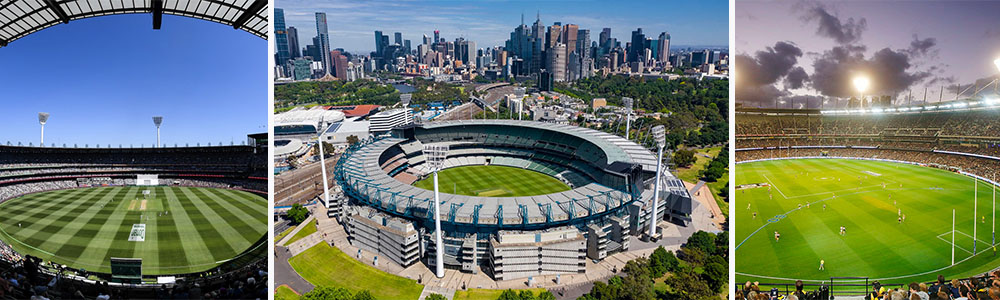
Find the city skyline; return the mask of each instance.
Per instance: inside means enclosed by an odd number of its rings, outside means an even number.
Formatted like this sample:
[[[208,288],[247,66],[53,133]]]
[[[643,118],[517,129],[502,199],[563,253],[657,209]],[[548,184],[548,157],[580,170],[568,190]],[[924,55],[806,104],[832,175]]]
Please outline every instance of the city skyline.
[[[667,9],[665,3],[647,2],[655,8],[637,10],[631,5],[628,9],[600,6],[599,2],[593,1],[567,7],[558,1],[545,1],[537,3],[508,2],[504,1],[468,4],[454,1],[434,1],[410,3],[402,3],[379,1],[343,1],[335,3],[304,1],[283,1],[278,8],[284,9],[285,25],[297,29],[299,41],[309,41],[316,35],[315,12],[326,13],[329,20],[337,20],[336,25],[332,21],[329,27],[330,49],[342,48],[351,53],[365,55],[376,50],[372,37],[374,31],[380,31],[390,36],[390,41],[395,43],[395,33],[400,31],[403,40],[410,40],[414,46],[421,43],[424,35],[432,36],[435,30],[441,31],[441,38],[452,41],[460,37],[476,42],[479,48],[502,46],[512,30],[521,24],[522,12],[524,23],[530,26],[539,14],[543,24],[548,26],[556,22],[579,25],[579,29],[589,29],[595,37],[603,27],[612,27],[612,36],[626,42],[630,36],[630,32],[638,28],[651,32],[667,32],[673,36],[672,46],[705,46],[728,47],[728,14],[722,13],[712,17],[709,12],[724,12],[728,6],[723,2],[715,3],[687,2],[673,3],[675,7]],[[659,11],[673,12],[682,10],[686,13],[665,18],[652,13]],[[682,9],[696,4],[704,7],[688,10]],[[626,16],[623,10],[638,16]],[[664,10],[656,10],[655,6],[664,6]],[[300,42],[300,47],[307,43]]]
[[[905,104],[912,91],[912,105],[922,102],[927,87],[927,102],[953,100],[956,94],[954,87],[960,84],[965,88],[976,83],[985,84],[997,76],[997,68],[992,62],[1000,56],[1000,21],[993,12],[1000,11],[1000,2],[862,2],[846,4],[830,1],[796,3],[748,1],[737,1],[735,9],[736,34],[735,73],[747,70],[752,77],[736,78],[736,102],[754,106],[772,107],[776,98],[779,105],[821,107],[822,102],[846,104],[843,99],[858,95],[850,83],[851,77],[862,74],[871,77],[870,94],[896,96],[897,104]]]
[[[267,131],[267,59],[262,54],[267,53],[267,41],[246,32],[233,30],[231,26],[191,18],[164,15],[162,30],[150,29],[148,15],[122,15],[77,20],[70,26],[55,26],[27,36],[0,50],[1,80],[8,88],[4,90],[5,106],[0,112],[0,144],[39,144],[38,112],[49,112],[51,116],[45,127],[45,145],[90,146],[150,146],[157,140],[152,116],[164,116],[161,137],[163,146],[229,143],[241,144],[248,134]]]

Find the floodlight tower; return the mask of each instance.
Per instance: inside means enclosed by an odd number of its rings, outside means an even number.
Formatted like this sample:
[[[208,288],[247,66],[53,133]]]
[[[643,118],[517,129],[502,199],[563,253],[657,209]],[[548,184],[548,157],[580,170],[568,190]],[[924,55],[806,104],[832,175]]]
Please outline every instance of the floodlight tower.
[[[857,77],[853,80],[853,84],[860,94],[860,98],[859,98],[861,106],[863,107],[864,105],[864,98],[863,100],[864,93],[868,88],[870,84],[869,78],[862,76],[861,77]]]
[[[449,145],[425,145],[423,151],[429,165],[433,173],[434,193],[434,211],[435,233],[436,258],[435,262],[436,266],[436,276],[442,279],[444,275],[443,258],[443,253],[444,249],[440,219],[440,208],[438,178],[438,172],[441,168],[449,150]]]
[[[41,126],[41,131],[40,144],[43,148],[44,146],[44,127],[50,115],[49,113],[43,112],[39,112],[38,115],[38,119]]]
[[[633,99],[629,97],[623,97],[622,100],[624,105],[626,109],[626,121],[627,121],[625,129],[626,133],[625,137],[627,141],[629,139],[631,115],[633,107]]]
[[[662,161],[662,156],[665,145],[665,129],[663,125],[659,125],[653,128],[653,134],[658,147],[657,158],[657,164],[654,188],[652,212],[650,218],[649,239],[652,240],[655,235],[657,217],[657,209],[661,183]]]
[[[156,143],[156,147],[159,148],[160,146],[160,127],[164,118],[161,116],[154,116],[153,118],[153,122],[156,127],[157,133]]]
[[[324,196],[323,201],[328,214],[330,207],[329,186],[327,177],[327,173],[325,165],[325,148],[323,144],[322,137],[322,133],[326,131],[321,129],[316,138],[317,144],[319,150],[319,154],[321,162],[321,172],[323,184]],[[321,118],[320,124],[319,128],[323,128],[323,124],[326,122]],[[338,213],[338,221],[340,220],[340,216]]]

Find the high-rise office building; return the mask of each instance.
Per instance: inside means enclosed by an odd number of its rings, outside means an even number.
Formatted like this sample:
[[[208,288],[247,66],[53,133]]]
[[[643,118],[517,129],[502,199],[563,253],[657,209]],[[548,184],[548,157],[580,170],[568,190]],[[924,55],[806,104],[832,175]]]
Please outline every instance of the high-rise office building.
[[[658,54],[657,58],[660,63],[667,63],[670,55],[669,51],[670,41],[670,36],[667,32],[663,32],[659,35],[658,44]]]
[[[426,34],[424,35],[423,36],[423,44],[425,45],[429,45],[433,43],[430,39],[431,38],[426,35]]]
[[[629,62],[640,61],[644,52],[646,42],[646,38],[643,33],[641,28],[636,28],[638,30],[632,31],[631,38],[631,42],[627,50],[627,54],[626,61]]]
[[[288,47],[291,60],[296,58],[301,57],[300,52],[301,51],[298,39],[297,29],[294,27],[288,27],[286,31],[287,31],[288,41]]]
[[[567,55],[572,52],[576,51],[577,47],[577,41],[579,26],[575,24],[566,24],[563,28],[561,35],[561,42],[565,44],[567,48],[566,53]]]
[[[598,45],[600,47],[605,48],[608,43],[611,37],[611,28],[603,28],[599,36]],[[611,48],[611,46],[607,46],[607,50]]]
[[[404,40],[403,47],[407,55],[411,54],[411,50],[412,50],[411,46],[411,42],[408,38],[407,40]]]
[[[394,35],[394,40],[395,44],[402,46],[403,46],[402,38],[402,34],[399,32],[395,32]]]
[[[545,46],[546,51],[554,47],[558,43],[562,42],[561,37],[562,27],[557,23],[549,27],[548,30],[546,40],[546,48]]]
[[[547,65],[549,70],[552,74],[554,81],[561,82],[566,80],[566,66],[567,60],[566,49],[566,45],[562,43],[557,43],[547,51],[548,64]]]
[[[545,27],[540,20],[540,13],[536,17],[536,22],[533,23],[531,30],[531,38],[530,42],[531,44],[532,58],[529,63],[530,72],[539,72],[544,67],[543,58],[543,54],[545,42]]]
[[[348,60],[346,56],[342,52],[338,50],[333,50],[330,55],[334,65],[333,68],[334,72],[333,76],[334,76],[342,80],[348,80],[347,74],[348,64]]]
[[[585,59],[590,57],[590,48],[589,50],[591,44],[590,39],[590,29],[578,29],[577,39],[576,50],[579,55],[580,55],[581,59]]]
[[[440,34],[439,30],[435,30],[434,33],[434,43],[437,43],[441,41],[440,38]]]
[[[330,47],[326,14],[321,12],[315,12],[315,18],[318,40],[320,44],[316,45],[319,50],[325,73],[329,74],[331,71],[332,63],[330,57]]]
[[[291,57],[290,58],[288,39],[285,24],[283,9],[275,8],[275,29],[276,57],[275,65],[285,65]],[[282,74],[282,76],[287,76],[290,74]]]

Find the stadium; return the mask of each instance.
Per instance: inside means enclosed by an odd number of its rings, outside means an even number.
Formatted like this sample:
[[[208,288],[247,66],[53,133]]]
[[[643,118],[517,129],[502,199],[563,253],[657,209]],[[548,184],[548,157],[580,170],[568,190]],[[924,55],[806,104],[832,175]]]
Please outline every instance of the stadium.
[[[220,281],[226,276],[233,276],[266,264],[267,241],[267,163],[266,133],[249,136],[245,145],[150,148],[109,148],[0,146],[0,229],[0,270],[25,271],[37,269],[35,276],[67,278],[73,288],[90,290],[95,282],[111,282],[112,287],[128,285],[132,297],[149,297],[158,284],[196,278],[213,278]],[[59,291],[50,291],[49,295],[58,295]]]
[[[433,269],[437,262],[435,237],[434,190],[429,153],[424,150],[447,145],[448,149],[440,167],[440,208],[438,216],[443,230],[444,255],[441,262],[445,268],[471,273],[484,272],[496,281],[544,275],[584,273],[587,259],[598,261],[613,253],[628,250],[630,236],[646,235],[651,212],[656,163],[656,156],[641,146],[618,136],[585,128],[551,123],[505,120],[465,120],[398,126],[386,134],[366,139],[350,147],[338,161],[334,173],[342,196],[325,203],[329,216],[337,218],[345,227],[352,245],[404,267],[423,261]],[[682,224],[690,223],[691,199],[682,182],[664,169],[656,218]]]
[[[995,185],[1000,166],[1000,118],[995,101],[987,96],[918,106],[843,110],[743,108],[736,111],[736,201],[734,210],[739,223],[736,232],[736,282],[757,281],[787,290],[792,282],[801,280],[812,286],[823,284],[846,291],[868,290],[869,283],[879,281],[883,286],[896,287],[912,282],[932,282],[940,275],[949,278],[968,278],[989,272],[1000,265],[995,249]]]

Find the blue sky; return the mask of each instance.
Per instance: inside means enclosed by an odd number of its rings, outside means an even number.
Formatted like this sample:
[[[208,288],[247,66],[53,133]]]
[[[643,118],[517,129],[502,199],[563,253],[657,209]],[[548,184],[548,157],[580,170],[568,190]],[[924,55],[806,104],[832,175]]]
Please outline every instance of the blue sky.
[[[366,54],[374,49],[374,30],[380,30],[392,37],[392,32],[400,32],[415,45],[420,43],[424,34],[432,36],[435,29],[440,30],[442,37],[450,41],[460,36],[475,41],[480,48],[501,45],[513,29],[520,24],[521,13],[525,14],[525,23],[530,26],[535,20],[536,11],[540,12],[542,23],[549,27],[558,20],[565,24],[579,24],[581,29],[591,29],[591,40],[596,40],[602,27],[611,27],[613,37],[628,41],[632,30],[640,26],[648,36],[667,31],[672,35],[672,45],[705,45],[728,46],[728,1],[603,1],[566,1],[554,0],[532,1],[416,1],[358,0],[328,1],[302,0],[274,0],[274,6],[285,10],[286,24],[298,28],[300,47],[310,44],[316,33],[314,12],[327,12],[331,47]]]
[[[240,143],[246,139],[246,134],[266,131],[268,74],[266,41],[249,33],[220,24],[191,18],[164,15],[162,30],[152,30],[150,14],[137,14],[90,18],[57,25],[16,40],[0,50],[0,91],[0,143],[39,143],[38,112],[50,112],[51,117],[45,128],[46,144],[112,145],[155,144],[155,129],[150,117],[162,114],[161,140],[164,145],[230,142]]]

